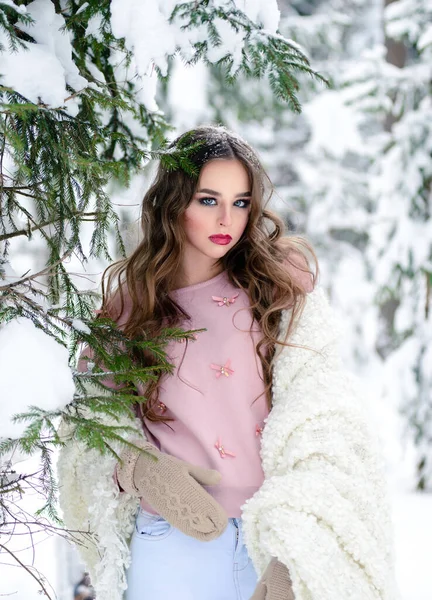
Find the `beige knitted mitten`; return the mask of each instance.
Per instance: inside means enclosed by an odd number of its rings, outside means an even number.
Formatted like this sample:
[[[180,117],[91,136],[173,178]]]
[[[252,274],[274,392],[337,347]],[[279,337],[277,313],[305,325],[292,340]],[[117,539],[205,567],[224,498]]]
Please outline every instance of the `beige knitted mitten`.
[[[122,462],[117,465],[117,477],[119,483],[124,490],[132,495],[143,499],[169,523],[184,533],[201,541],[210,541],[220,536],[227,527],[228,518],[223,508],[202,486],[219,484],[221,477],[218,471],[195,466],[160,452],[151,444],[141,442],[133,442],[144,449],[145,453],[129,447],[124,450],[121,455]]]
[[[250,600],[295,600],[291,585],[292,585],[291,579],[287,567],[275,558],[272,558],[266,570],[258,583],[254,593]]]

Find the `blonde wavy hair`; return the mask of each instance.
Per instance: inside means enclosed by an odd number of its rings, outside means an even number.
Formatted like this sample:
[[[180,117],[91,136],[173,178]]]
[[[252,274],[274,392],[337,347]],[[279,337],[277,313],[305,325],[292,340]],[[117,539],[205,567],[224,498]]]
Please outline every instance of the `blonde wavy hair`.
[[[268,408],[271,409],[272,370],[276,344],[287,345],[294,321],[303,308],[306,293],[298,278],[291,274],[297,270],[310,273],[311,281],[315,283],[318,268],[316,256],[310,244],[299,236],[284,237],[285,225],[281,218],[266,208],[274,190],[270,180],[254,150],[243,139],[221,126],[203,126],[186,132],[171,143],[169,152],[191,149],[186,167],[168,168],[160,163],[154,181],[143,198],[141,213],[142,240],[130,256],[111,265],[104,273],[102,314],[117,320],[124,310],[126,295],[131,309],[122,328],[129,339],[148,339],[159,334],[165,326],[180,326],[182,320],[191,317],[168,295],[176,286],[176,277],[181,266],[185,236],[182,225],[182,218],[195,193],[200,170],[209,161],[215,159],[235,159],[241,162],[249,175],[251,190],[251,208],[247,225],[241,239],[218,262],[233,285],[245,290],[250,300],[250,309],[262,332],[262,339],[256,344],[256,351],[261,360]],[[151,421],[170,421],[155,411],[158,401],[160,376],[146,386],[145,399],[138,403],[138,413]],[[277,340],[281,311],[288,308],[292,309],[287,335],[284,342]],[[133,357],[145,366],[156,365],[156,359],[148,354]],[[310,271],[310,259],[316,264],[314,270]],[[287,263],[292,265],[294,269],[287,269]]]

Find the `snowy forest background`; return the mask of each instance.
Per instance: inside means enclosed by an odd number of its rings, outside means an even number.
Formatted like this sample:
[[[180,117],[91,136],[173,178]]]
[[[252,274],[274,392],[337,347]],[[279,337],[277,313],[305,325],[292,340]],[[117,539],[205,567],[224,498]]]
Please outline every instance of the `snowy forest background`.
[[[65,107],[64,127],[83,110],[110,131],[110,137],[97,141],[97,149],[109,164],[105,172],[91,165],[90,182],[77,181],[77,186],[89,186],[86,218],[74,216],[62,233],[75,243],[79,232],[80,247],[56,258],[43,233],[53,238],[60,233],[51,224],[35,229],[25,210],[44,215],[26,194],[27,187],[12,191],[20,196],[23,210],[11,220],[8,214],[10,173],[26,177],[3,146],[0,175],[1,212],[0,247],[0,423],[0,438],[21,436],[25,425],[10,422],[11,416],[31,405],[53,408],[67,402],[73,388],[67,350],[30,323],[16,320],[26,312],[8,313],[13,303],[6,287],[13,282],[26,285],[27,298],[48,285],[47,272],[22,283],[60,260],[75,286],[81,293],[97,291],[103,269],[119,254],[118,233],[122,236],[127,250],[136,245],[140,201],[153,173],[148,152],[167,137],[202,123],[222,123],[245,137],[258,151],[277,189],[271,205],[283,216],[291,230],[305,234],[315,246],[320,263],[320,280],[347,326],[344,351],[348,366],[359,375],[386,457],[396,533],[399,583],[404,600],[430,600],[429,567],[432,499],[432,332],[431,317],[432,247],[432,6],[429,0],[247,0],[184,3],[189,16],[200,7],[235,8],[266,31],[280,33],[297,44],[309,57],[312,69],[331,81],[330,87],[307,73],[298,74],[301,113],[272,85],[271,76],[249,77],[240,68],[243,36],[222,18],[212,17],[214,39],[193,65],[193,44],[202,42],[202,28],[187,34],[168,19],[177,3],[173,0],[114,0],[100,3],[62,0],[0,1],[0,144],[11,122],[7,104],[15,101],[11,89],[39,107]],[[19,599],[39,597],[30,577],[25,578],[4,549],[12,546],[26,566],[33,564],[49,580],[61,600],[71,598],[71,585],[80,573],[68,545],[47,530],[32,544],[25,536],[9,536],[0,524],[0,593]],[[52,327],[61,310],[48,293],[43,298],[45,327]],[[79,332],[85,333],[85,323],[79,318],[67,320],[68,348],[71,352]],[[30,514],[38,507],[38,493],[27,492],[23,509]],[[10,22],[17,24],[29,49],[14,45]],[[104,98],[101,88],[111,76],[116,83],[116,97]],[[90,216],[99,209],[107,216],[102,224]],[[14,467],[22,470],[36,468],[30,459]],[[66,207],[76,190],[64,189]],[[22,104],[21,112],[33,117],[28,104]],[[75,138],[70,138],[70,157],[73,162]],[[99,103],[93,115],[89,97]],[[68,15],[72,15],[67,30],[62,30]],[[85,101],[79,91],[91,90]]]

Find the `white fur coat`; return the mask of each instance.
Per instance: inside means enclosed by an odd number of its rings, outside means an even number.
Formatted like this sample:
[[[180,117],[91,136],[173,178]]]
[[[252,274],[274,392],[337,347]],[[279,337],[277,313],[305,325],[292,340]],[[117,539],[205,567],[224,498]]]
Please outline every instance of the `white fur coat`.
[[[304,310],[290,339],[292,343],[310,348],[290,347],[278,348],[274,369],[273,406],[262,435],[262,457],[265,480],[262,486],[242,508],[243,526],[247,549],[259,574],[263,572],[271,557],[276,557],[289,568],[296,600],[397,600],[399,596],[395,585],[392,528],[383,466],[375,436],[369,430],[363,405],[353,377],[343,369],[338,351],[339,327],[323,292],[319,288],[308,294]],[[133,528],[138,501],[127,494],[119,494],[113,479],[115,458],[86,450],[78,442],[66,444],[59,459],[60,501],[67,527],[74,530],[88,530],[88,535],[80,536],[80,550],[101,600],[121,600],[126,586],[125,571],[130,562],[129,541]],[[283,340],[290,314],[285,310],[280,323],[280,336]]]

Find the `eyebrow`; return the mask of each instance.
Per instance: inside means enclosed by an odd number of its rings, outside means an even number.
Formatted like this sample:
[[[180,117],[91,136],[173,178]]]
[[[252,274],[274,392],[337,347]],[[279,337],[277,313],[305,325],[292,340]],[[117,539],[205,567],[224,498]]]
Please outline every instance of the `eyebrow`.
[[[219,196],[219,198],[222,194],[214,190],[206,188],[203,188],[199,190],[198,189],[197,193],[206,193],[211,194],[215,196]],[[245,196],[249,197],[251,196],[251,192],[248,191],[248,192],[237,194],[235,195],[236,199],[238,197],[245,197]]]

